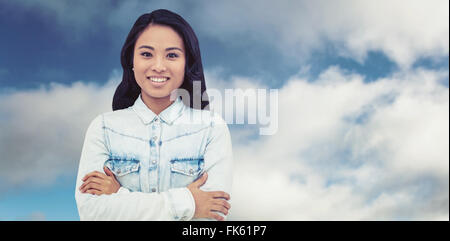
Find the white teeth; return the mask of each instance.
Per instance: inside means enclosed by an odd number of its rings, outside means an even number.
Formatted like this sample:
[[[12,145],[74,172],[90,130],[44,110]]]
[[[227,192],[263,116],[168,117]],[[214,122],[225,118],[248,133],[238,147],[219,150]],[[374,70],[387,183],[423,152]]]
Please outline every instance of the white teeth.
[[[168,80],[168,78],[160,78],[150,77],[149,79],[154,82],[164,82]]]

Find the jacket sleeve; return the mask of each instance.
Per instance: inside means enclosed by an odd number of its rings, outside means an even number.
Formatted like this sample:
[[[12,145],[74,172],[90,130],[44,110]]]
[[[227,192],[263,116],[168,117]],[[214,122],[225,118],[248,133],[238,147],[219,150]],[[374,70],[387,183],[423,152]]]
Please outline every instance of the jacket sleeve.
[[[217,113],[214,113],[214,117],[212,122],[210,134],[208,139],[204,156],[205,166],[205,172],[209,173],[206,183],[199,188],[204,191],[223,191],[230,194],[230,200],[227,201],[231,204],[232,196],[231,192],[232,186],[232,177],[233,159],[231,137],[227,124]],[[211,218],[204,218],[200,219],[192,219],[195,221],[201,221],[216,220]],[[218,214],[226,219],[228,217],[220,212],[215,212]]]
[[[80,220],[188,220],[193,217],[195,209],[195,202],[191,193],[187,188],[181,188],[171,189],[165,192],[155,193],[131,192],[124,188],[120,188],[118,192],[110,195],[94,195],[80,192],[79,188],[83,183],[82,178],[87,174],[93,171],[98,171],[103,173],[103,166],[109,155],[109,151],[105,142],[103,115],[99,115],[91,123],[86,133],[80,160],[77,178],[76,182],[75,197],[78,210],[80,216]]]

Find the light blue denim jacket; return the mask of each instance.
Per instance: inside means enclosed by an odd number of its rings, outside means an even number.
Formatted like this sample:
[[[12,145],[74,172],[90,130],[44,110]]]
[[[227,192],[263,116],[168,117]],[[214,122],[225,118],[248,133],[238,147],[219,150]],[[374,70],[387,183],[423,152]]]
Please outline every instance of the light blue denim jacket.
[[[142,102],[140,95],[132,106],[126,109],[105,113],[98,116],[93,120],[87,130],[80,160],[75,192],[75,198],[81,220],[192,220],[195,210],[195,203],[192,195],[186,186],[195,180],[204,172],[208,172],[208,178],[205,184],[200,189],[204,191],[224,191],[231,195],[232,175],[232,148],[229,130],[226,123],[218,114],[205,110],[192,109],[184,104],[179,98],[157,116]],[[90,172],[95,171],[103,172],[103,166],[107,166],[115,175],[121,186],[118,192],[110,195],[93,195],[80,192],[78,188],[83,184],[82,178]]]

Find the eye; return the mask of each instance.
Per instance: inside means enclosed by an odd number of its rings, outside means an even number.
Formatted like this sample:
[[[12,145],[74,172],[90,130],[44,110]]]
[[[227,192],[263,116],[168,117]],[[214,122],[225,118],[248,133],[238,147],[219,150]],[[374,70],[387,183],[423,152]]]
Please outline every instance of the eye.
[[[177,58],[178,56],[178,54],[174,53],[170,53],[166,56],[169,58],[174,59],[172,58]]]
[[[143,56],[146,57],[152,57],[152,54],[148,52],[144,52],[140,54]]]

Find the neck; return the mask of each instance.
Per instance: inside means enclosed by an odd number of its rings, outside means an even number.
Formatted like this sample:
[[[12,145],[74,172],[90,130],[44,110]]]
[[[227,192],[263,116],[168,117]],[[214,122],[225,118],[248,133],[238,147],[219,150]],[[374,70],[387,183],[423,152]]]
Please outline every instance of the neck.
[[[172,101],[170,100],[170,96],[159,98],[152,97],[145,94],[146,93],[141,93],[141,96],[142,100],[147,107],[153,112],[157,115],[158,115],[165,109],[171,105],[174,101]]]

